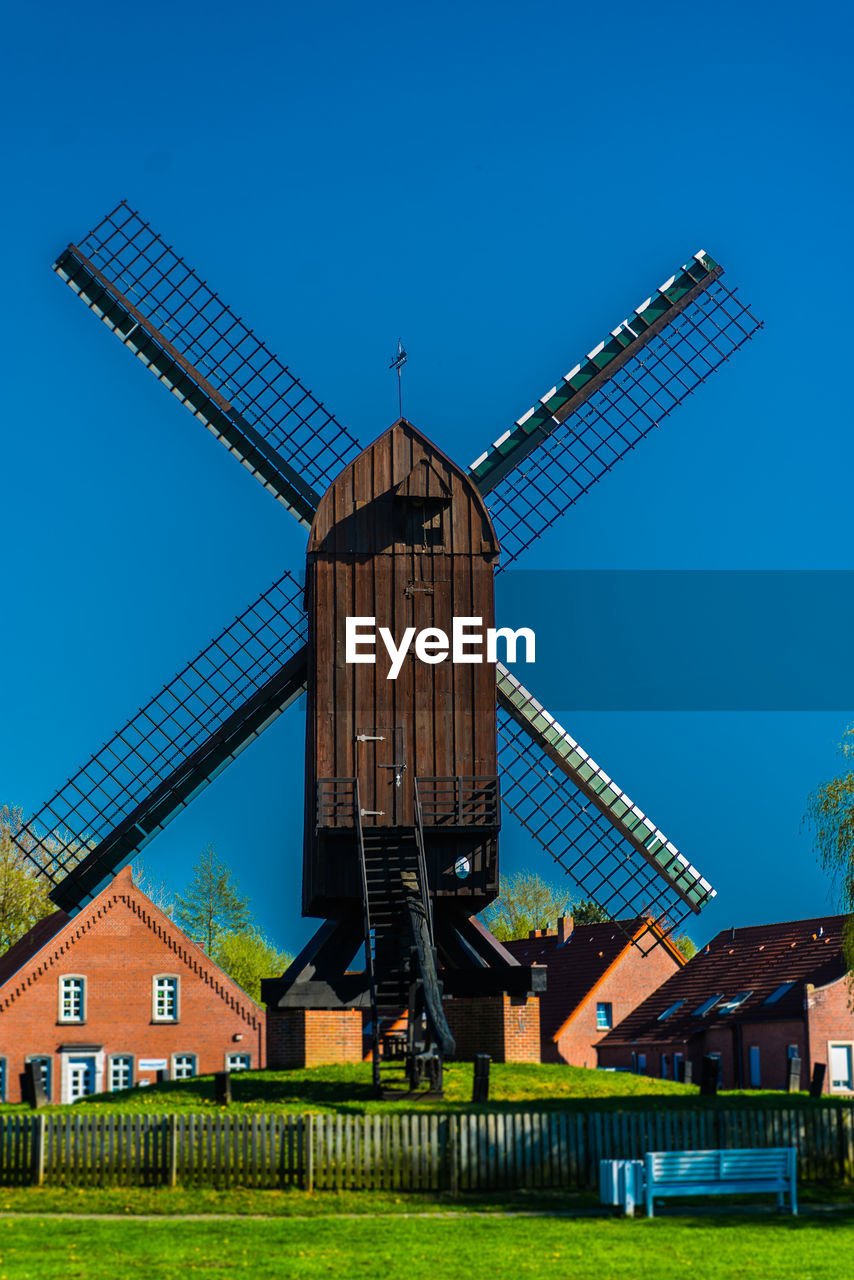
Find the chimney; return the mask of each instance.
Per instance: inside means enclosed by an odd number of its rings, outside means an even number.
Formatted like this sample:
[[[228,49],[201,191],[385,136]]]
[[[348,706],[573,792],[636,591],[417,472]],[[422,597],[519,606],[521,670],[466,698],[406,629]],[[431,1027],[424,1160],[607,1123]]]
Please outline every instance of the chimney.
[[[558,945],[565,943],[573,933],[574,921],[572,916],[558,918],[557,925],[557,929]]]

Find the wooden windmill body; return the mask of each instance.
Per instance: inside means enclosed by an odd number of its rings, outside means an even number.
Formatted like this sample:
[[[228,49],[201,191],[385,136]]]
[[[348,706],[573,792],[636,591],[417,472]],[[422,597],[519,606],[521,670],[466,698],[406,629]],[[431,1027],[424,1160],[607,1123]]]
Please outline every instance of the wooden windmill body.
[[[312,916],[361,902],[361,885],[351,856],[352,816],[345,808],[327,819],[320,810],[342,779],[358,780],[362,824],[367,831],[410,829],[416,824],[416,788],[422,804],[422,826],[432,834],[426,862],[432,896],[465,901],[474,915],[497,893],[497,773],[495,674],[488,663],[422,662],[410,651],[397,678],[389,679],[387,656],[379,650],[375,662],[346,662],[346,617],[372,618],[399,637],[407,628],[438,629],[451,636],[454,617],[480,617],[484,627],[494,626],[494,570],[499,548],[483,499],[468,477],[403,419],[390,428],[341,473],[322,499],[309,536],[306,587],[309,644],[304,885],[304,911]]]

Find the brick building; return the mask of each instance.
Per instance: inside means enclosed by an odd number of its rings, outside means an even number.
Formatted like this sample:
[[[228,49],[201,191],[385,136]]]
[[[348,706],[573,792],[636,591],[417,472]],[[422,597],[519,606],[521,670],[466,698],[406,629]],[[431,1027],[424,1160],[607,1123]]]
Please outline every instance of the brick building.
[[[539,998],[540,1060],[587,1067],[596,1067],[596,1045],[603,1035],[685,964],[682,954],[664,938],[645,955],[631,941],[647,931],[648,923],[642,920],[574,925],[571,916],[558,921],[557,931],[537,930],[526,939],[503,944],[520,963],[548,965],[547,989]]]
[[[133,884],[127,867],[74,918],[60,910],[40,922],[0,958],[0,1095],[4,1101],[21,1101],[20,1078],[27,1060],[38,1060],[49,1101],[70,1102],[81,1096],[155,1080],[157,1070],[168,1069],[172,1078],[265,1065],[265,1016],[263,1010]]]
[[[691,1062],[696,1081],[704,1055],[718,1057],[720,1082],[723,1088],[785,1088],[788,1057],[800,1057],[802,1083],[805,1087],[817,1062],[826,1064],[825,1092],[850,1095],[854,1090],[854,1015],[849,1006],[849,981],[842,956],[843,915],[785,923],[753,926],[722,931],[701,951],[609,1032],[597,1046],[599,1066],[633,1070],[662,1077],[677,1076],[681,1062]]]

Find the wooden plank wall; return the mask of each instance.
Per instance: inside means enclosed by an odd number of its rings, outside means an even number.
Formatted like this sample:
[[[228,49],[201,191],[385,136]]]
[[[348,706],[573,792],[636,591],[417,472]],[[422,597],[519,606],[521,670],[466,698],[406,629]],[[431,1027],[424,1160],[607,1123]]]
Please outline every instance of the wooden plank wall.
[[[596,1190],[599,1159],[642,1158],[645,1151],[796,1146],[800,1180],[854,1180],[854,1107],[842,1104],[816,1107],[585,1112],[535,1112],[476,1114],[396,1113],[381,1115],[112,1115],[67,1113],[0,1116],[0,1185],[170,1185],[218,1187],[476,1191],[521,1188]]]

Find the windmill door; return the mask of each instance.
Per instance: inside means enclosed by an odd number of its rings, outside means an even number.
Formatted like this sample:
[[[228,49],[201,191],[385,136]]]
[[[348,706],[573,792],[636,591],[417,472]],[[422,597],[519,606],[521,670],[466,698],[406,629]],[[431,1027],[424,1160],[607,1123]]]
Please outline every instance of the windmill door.
[[[368,827],[404,825],[405,778],[406,774],[405,741],[403,728],[367,727],[358,729],[356,737],[356,766],[363,826]]]

